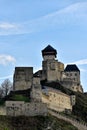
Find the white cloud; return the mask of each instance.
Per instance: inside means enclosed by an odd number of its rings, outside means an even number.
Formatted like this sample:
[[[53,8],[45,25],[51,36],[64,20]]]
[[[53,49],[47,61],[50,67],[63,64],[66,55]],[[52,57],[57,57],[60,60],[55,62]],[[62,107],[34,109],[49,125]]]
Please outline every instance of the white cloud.
[[[11,64],[15,63],[16,59],[15,61],[15,58],[9,55],[0,55],[0,64],[5,65],[10,64],[8,63],[13,63]]]
[[[6,29],[4,30],[13,29],[17,29],[17,25],[10,23],[6,23],[2,22],[1,24],[0,22],[0,29]]]
[[[87,59],[84,59],[70,63],[65,64],[65,66],[68,64],[75,64],[79,66],[81,72],[87,72],[87,70],[83,68],[81,68],[81,65],[87,65]]]
[[[54,24],[69,24],[67,23],[74,24],[82,24],[84,21],[86,24],[87,20],[87,2],[80,2],[78,3],[77,3],[70,5],[67,7],[52,13],[47,15],[43,17],[43,20],[46,20],[47,23],[48,21],[50,25],[51,23]]]
[[[81,59],[83,60],[76,61],[72,63],[70,63],[70,64],[83,65],[87,65],[87,59]]]
[[[87,2],[78,2],[80,3],[76,3],[68,6],[69,7],[64,8],[52,13],[46,15],[36,19],[28,21],[26,21],[22,23],[6,23],[4,22],[0,23],[0,35],[8,35],[17,34],[30,33],[40,31],[48,28],[52,29],[50,28],[60,28],[67,24],[67,25],[71,24],[70,25],[76,24],[79,25],[79,24],[83,26],[86,25],[87,21]]]
[[[21,32],[21,28],[22,24],[17,23],[19,24],[15,23],[4,22],[0,22],[0,35],[7,35],[20,34]]]

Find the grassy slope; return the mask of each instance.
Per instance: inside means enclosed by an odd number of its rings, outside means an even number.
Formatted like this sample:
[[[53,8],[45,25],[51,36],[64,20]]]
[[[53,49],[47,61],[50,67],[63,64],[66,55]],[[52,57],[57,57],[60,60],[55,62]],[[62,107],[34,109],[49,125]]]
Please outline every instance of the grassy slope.
[[[30,117],[10,117],[0,116],[0,130],[46,130],[47,127],[51,126],[51,130],[79,130],[73,126],[69,123],[62,120],[60,120],[50,115],[49,116],[43,117],[44,116]]]

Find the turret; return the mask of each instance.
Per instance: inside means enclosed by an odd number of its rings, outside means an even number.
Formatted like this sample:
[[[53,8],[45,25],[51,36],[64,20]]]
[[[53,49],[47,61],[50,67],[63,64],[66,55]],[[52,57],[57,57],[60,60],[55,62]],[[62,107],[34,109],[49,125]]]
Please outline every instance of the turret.
[[[48,45],[47,47],[42,50],[43,61],[42,62],[42,79],[44,80],[51,81],[55,81],[60,80],[61,76],[61,71],[65,70],[62,68],[64,68],[62,63],[61,62],[57,62],[59,61],[56,59],[57,52],[56,49],[55,50],[52,46]]]
[[[67,65],[64,71],[66,75],[70,77],[72,79],[78,84],[76,85],[80,85],[80,71],[78,67],[76,67],[78,66],[74,64],[71,64]]]
[[[33,79],[32,89],[31,96],[33,100],[34,101],[41,102],[41,88],[40,81],[40,77],[38,76],[32,75],[34,76]]]
[[[42,55],[44,60],[47,61],[45,60],[55,59],[57,54],[56,48],[55,50],[52,46],[48,45],[47,47],[42,50]]]

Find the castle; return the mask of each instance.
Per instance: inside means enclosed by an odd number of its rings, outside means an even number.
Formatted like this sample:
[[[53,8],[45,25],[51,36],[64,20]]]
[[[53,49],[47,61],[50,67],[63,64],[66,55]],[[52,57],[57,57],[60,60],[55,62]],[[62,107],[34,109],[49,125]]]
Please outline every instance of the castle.
[[[41,80],[46,80],[50,82],[51,81],[58,81],[65,87],[74,91],[83,92],[83,91],[80,79],[80,71],[78,67],[74,64],[71,64],[67,65],[64,69],[64,63],[60,62],[56,59],[57,53],[56,48],[55,50],[52,46],[48,45],[45,49],[42,50],[43,61],[42,62],[42,70],[37,71],[35,74],[35,75],[39,75]]]
[[[45,115],[47,112],[47,107],[51,109],[55,109],[55,110],[60,111],[71,110],[72,112],[72,106],[75,105],[75,96],[73,95],[70,96],[60,91],[53,89],[50,87],[46,87],[46,89],[48,92],[49,93],[44,93],[42,90],[41,81],[46,80],[47,82],[51,82],[53,81],[57,82],[57,81],[63,86],[73,91],[83,92],[83,91],[80,79],[80,71],[78,67],[74,64],[67,65],[65,69],[64,66],[64,64],[56,59],[57,53],[56,48],[55,50],[52,46],[48,45],[45,49],[42,50],[43,61],[42,62],[42,70],[38,70],[37,72],[33,73],[33,67],[15,67],[15,70],[13,80],[13,85],[14,91],[22,91],[30,89],[30,95],[31,99],[30,103],[21,102],[13,101],[6,101],[6,107],[7,115],[15,115],[15,116],[23,114],[24,115],[30,116],[33,115]]]

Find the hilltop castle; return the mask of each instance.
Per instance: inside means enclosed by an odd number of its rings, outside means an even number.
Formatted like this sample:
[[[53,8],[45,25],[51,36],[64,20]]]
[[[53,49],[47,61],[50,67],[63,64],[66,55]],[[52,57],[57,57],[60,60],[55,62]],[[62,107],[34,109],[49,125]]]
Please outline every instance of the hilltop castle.
[[[64,64],[56,59],[57,55],[57,50],[52,47],[53,46],[48,45],[45,49],[42,50],[42,55],[43,59],[42,64],[42,70],[39,70],[35,73],[33,73],[33,67],[15,67],[15,70],[13,79],[13,83],[14,91],[22,91],[30,89],[30,99],[31,97],[30,103],[19,102],[15,101],[7,101],[6,104],[7,115],[14,115],[14,111],[16,112],[15,115],[21,115],[21,114],[30,116],[33,115],[37,115],[41,114],[42,115],[47,113],[47,107],[51,109],[54,109],[58,111],[63,111],[68,110],[72,111],[72,106],[75,105],[75,95],[72,95],[70,96],[60,91],[50,87],[46,87],[48,92],[44,94],[42,91],[41,81],[53,82],[51,81],[58,82],[63,86],[73,91],[79,92],[83,92],[80,79],[80,71],[78,67],[74,64],[67,65],[65,69],[64,66]],[[17,108],[17,110],[14,109]]]

